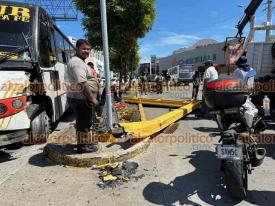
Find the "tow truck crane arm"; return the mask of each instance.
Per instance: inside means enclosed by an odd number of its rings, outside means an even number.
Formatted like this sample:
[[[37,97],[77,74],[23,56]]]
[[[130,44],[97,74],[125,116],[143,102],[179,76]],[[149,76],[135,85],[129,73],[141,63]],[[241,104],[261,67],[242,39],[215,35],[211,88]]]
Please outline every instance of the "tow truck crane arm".
[[[243,17],[238,23],[236,27],[238,30],[237,35],[236,33],[236,37],[241,37],[243,33],[243,30],[246,25],[250,20],[252,16],[253,16],[260,5],[261,4],[263,0],[252,0],[248,6],[245,10],[245,15]]]
[[[234,37],[227,37],[225,43],[225,45],[223,49],[225,53],[226,60],[226,64],[228,69],[228,74],[230,73],[229,71],[231,66],[236,64],[235,63],[239,58],[241,56],[244,54],[248,45],[252,40],[254,36],[254,15],[256,11],[259,7],[263,0],[252,0],[245,10],[245,13],[241,20],[240,20],[236,26],[237,30],[238,30],[236,36]],[[247,38],[243,37],[242,38],[243,30],[249,21],[250,23],[250,30],[248,35]]]

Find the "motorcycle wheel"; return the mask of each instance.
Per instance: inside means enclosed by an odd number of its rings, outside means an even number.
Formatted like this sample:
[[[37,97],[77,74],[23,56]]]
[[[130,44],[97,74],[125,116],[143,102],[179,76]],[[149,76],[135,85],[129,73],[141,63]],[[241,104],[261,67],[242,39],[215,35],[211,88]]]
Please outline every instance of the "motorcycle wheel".
[[[239,199],[243,199],[246,197],[247,193],[248,173],[246,166],[244,164],[243,160],[227,160],[224,162],[224,166],[225,178],[226,184],[229,191],[233,197]]]

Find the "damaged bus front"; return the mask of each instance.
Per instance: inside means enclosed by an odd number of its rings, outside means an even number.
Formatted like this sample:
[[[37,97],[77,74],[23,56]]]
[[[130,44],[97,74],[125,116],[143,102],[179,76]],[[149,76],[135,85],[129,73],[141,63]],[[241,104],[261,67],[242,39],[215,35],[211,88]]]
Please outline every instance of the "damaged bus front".
[[[74,47],[63,33],[58,29],[49,16],[41,7],[20,3],[5,1],[0,1],[0,82],[0,146],[23,141],[24,139],[28,143],[40,143],[45,142],[50,131],[52,123],[57,121],[66,109],[66,92],[63,87],[61,89],[61,82],[64,83],[66,64],[69,59],[73,54]]]

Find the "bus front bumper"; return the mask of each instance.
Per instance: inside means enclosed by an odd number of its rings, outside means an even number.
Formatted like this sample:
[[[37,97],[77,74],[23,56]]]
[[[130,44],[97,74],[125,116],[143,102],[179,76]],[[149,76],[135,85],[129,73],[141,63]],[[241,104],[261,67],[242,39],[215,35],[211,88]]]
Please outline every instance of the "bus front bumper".
[[[11,131],[1,132],[0,135],[0,146],[2,146],[24,141],[25,137],[27,134],[27,130],[19,130],[15,131]]]

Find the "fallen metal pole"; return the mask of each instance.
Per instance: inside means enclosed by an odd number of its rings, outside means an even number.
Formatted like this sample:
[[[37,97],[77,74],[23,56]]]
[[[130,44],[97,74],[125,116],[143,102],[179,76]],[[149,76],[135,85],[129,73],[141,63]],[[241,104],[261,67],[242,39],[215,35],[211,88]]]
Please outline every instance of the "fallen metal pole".
[[[142,98],[130,97],[125,97],[123,98],[126,103],[133,103],[138,104],[140,103],[144,105],[150,105],[155,106],[166,107],[177,108],[189,103],[193,100],[176,100],[158,99]]]
[[[142,139],[150,136],[159,132],[188,114],[200,107],[200,102],[195,100],[192,100],[187,103],[181,106],[181,107],[170,112],[155,118],[147,121],[136,122],[126,123],[120,123],[120,124],[124,129],[127,132],[133,134],[133,138],[136,139]]]

